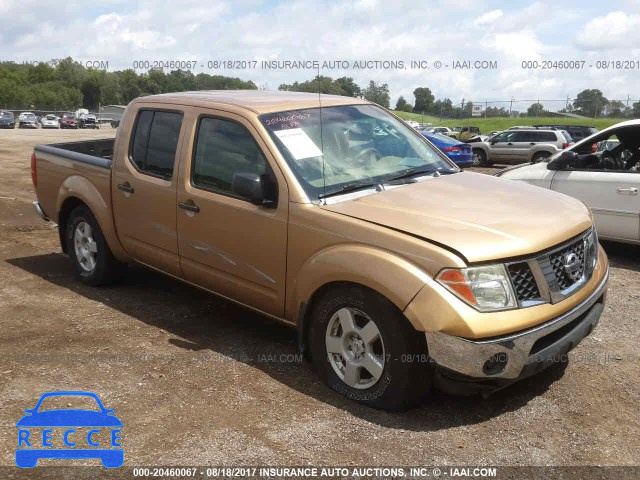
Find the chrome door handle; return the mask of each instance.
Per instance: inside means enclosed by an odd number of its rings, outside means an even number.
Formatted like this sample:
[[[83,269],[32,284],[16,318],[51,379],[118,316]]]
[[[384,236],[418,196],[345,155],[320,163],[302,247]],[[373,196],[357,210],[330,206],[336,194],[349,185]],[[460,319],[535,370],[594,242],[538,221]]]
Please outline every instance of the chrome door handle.
[[[617,191],[618,194],[635,195],[639,194],[638,193],[638,189],[634,187],[629,187],[631,188],[618,188]]]

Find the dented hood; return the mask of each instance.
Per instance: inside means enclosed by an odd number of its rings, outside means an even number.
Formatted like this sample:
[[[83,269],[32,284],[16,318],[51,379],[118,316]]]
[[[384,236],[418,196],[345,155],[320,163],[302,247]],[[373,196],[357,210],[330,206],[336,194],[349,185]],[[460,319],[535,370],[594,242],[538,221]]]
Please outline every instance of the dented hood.
[[[579,201],[559,193],[518,182],[509,181],[481,174],[465,172],[451,175],[445,175],[339,203],[326,205],[321,208],[416,236],[456,251],[470,263],[496,260],[532,254],[556,245],[588,229],[592,224],[591,214],[587,207]]]

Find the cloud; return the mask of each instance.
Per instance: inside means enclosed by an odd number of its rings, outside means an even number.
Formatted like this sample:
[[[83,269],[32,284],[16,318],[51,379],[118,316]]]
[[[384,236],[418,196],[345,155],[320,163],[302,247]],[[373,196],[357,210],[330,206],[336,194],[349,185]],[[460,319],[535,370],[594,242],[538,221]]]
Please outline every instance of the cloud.
[[[498,9],[483,14],[477,18],[474,22],[477,25],[481,26],[494,23],[504,15],[502,10]]]
[[[111,69],[131,68],[134,60],[197,60],[196,72],[240,77],[274,89],[280,84],[308,80],[317,73],[309,70],[227,69],[211,70],[207,61],[276,59],[285,60],[379,60],[425,61],[431,67],[426,69],[325,70],[320,73],[331,77],[352,76],[362,87],[372,80],[389,85],[393,104],[400,94],[412,102],[414,88],[428,86],[438,98],[450,97],[457,104],[463,98],[477,101],[537,98],[565,98],[585,88],[601,88],[608,97],[624,96],[635,91],[637,71],[599,71],[587,68],[582,70],[528,70],[522,68],[522,60],[583,60],[593,63],[597,60],[628,58],[629,48],[640,45],[640,13],[632,0],[626,0],[625,11],[599,15],[598,7],[575,1],[561,3],[542,0],[497,5],[491,0],[435,0],[428,5],[412,0],[385,2],[378,0],[347,0],[341,3],[322,0],[211,0],[204,5],[202,0],[139,0],[101,0],[90,5],[78,0],[56,2],[0,0],[0,16],[11,19],[2,29],[2,57],[9,60],[45,60],[70,56],[81,61],[97,59],[109,61]],[[498,62],[498,70],[457,70],[432,68],[436,59],[450,64],[453,60],[494,60]],[[85,32],[91,41],[68,41],[72,37],[77,39],[79,32]]]
[[[576,36],[575,42],[578,47],[588,50],[604,50],[617,49],[622,47],[631,48],[637,48],[640,43],[640,14],[632,14],[619,11],[609,13],[603,17],[598,17],[594,18],[586,24]]]

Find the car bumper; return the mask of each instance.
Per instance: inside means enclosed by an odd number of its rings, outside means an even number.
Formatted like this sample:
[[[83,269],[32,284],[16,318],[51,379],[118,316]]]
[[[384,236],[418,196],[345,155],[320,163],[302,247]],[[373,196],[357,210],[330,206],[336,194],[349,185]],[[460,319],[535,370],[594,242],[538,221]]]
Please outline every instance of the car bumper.
[[[41,206],[38,201],[34,201],[33,204],[36,211],[36,212],[40,218],[46,221],[50,220],[41,207]]]
[[[604,306],[607,284],[609,275],[607,271],[597,288],[585,299],[572,309],[553,319],[535,327],[513,334],[481,340],[472,340],[436,332],[426,332],[426,338],[430,357],[442,371],[443,376],[453,380],[470,383],[486,382],[487,386],[503,385],[532,375],[563,359],[564,355],[572,349],[596,327]]]

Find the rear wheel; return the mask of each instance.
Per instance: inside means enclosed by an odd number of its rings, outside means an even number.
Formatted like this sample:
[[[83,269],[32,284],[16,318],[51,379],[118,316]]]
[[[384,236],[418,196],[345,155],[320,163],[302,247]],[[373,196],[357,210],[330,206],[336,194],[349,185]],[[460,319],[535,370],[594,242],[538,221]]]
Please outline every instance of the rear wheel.
[[[120,279],[127,265],[116,260],[108,246],[97,221],[89,208],[83,205],[75,208],[71,213],[67,222],[67,226],[65,235],[67,250],[78,278],[86,284],[94,286],[110,284]]]
[[[372,407],[395,411],[405,410],[419,404],[431,388],[431,370],[429,366],[424,334],[415,330],[404,316],[390,301],[367,288],[349,285],[331,288],[314,301],[309,334],[310,351],[315,368],[321,379],[336,391],[349,398]]]
[[[547,159],[551,156],[551,154],[547,152],[537,152],[532,158],[532,162],[535,163],[541,162],[546,160]]]

